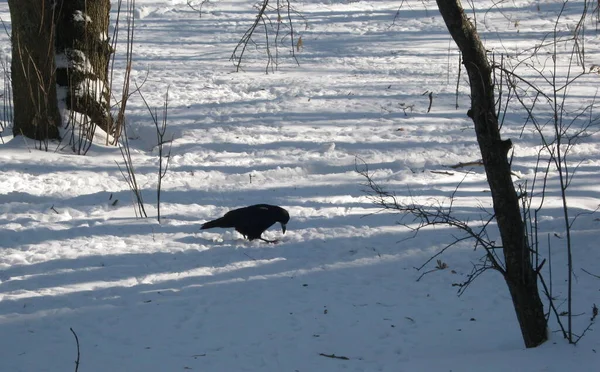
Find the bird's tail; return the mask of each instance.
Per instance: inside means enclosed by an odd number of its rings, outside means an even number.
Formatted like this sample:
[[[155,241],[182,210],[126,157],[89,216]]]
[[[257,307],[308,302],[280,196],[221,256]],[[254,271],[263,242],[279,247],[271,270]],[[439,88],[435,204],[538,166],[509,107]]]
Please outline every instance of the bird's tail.
[[[203,224],[200,229],[208,229],[217,227],[222,228],[232,227],[225,218],[222,217],[211,221],[209,221]]]

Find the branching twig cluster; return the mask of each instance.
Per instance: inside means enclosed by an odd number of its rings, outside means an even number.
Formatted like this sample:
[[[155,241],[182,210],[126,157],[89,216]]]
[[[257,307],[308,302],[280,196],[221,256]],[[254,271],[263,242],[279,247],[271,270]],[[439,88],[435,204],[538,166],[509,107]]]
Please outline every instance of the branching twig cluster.
[[[4,84],[1,97],[2,99],[2,106],[3,110],[2,115],[2,120],[0,123],[0,141],[4,144],[4,140],[2,136],[2,132],[8,128],[12,127],[13,123],[12,93],[12,89],[10,77],[10,63],[7,57],[6,59],[0,59],[0,63],[2,70]]]
[[[126,50],[125,53],[125,72],[123,80],[121,95],[120,99],[116,98],[113,93],[115,54],[113,53],[112,59],[110,65],[110,82],[111,86],[110,90],[114,101],[112,108],[116,110],[116,117],[113,123],[113,127],[109,132],[112,138],[108,134],[106,146],[110,144],[114,145],[117,144],[125,129],[125,111],[129,97],[136,91],[130,93],[130,86],[133,52],[133,42],[135,26],[135,19],[134,15],[135,5],[135,0],[127,0],[123,5],[123,0],[119,0],[117,4],[117,16],[114,29],[112,49],[116,50],[116,44],[119,39],[120,22],[122,9],[125,5],[125,20],[126,24],[125,29],[126,34],[125,39]]]
[[[118,162],[115,161],[123,177],[127,183],[133,195],[134,210],[137,217],[147,218],[147,215],[143,199],[142,190],[137,180],[136,173],[131,155],[131,150],[127,133],[127,126],[123,126],[123,133],[120,138],[119,147],[124,163],[124,171],[121,167]]]
[[[278,68],[279,60],[279,50],[281,46],[287,45],[290,55],[298,65],[299,63],[295,54],[303,48],[303,42],[301,36],[297,36],[293,18],[297,17],[303,20],[305,24],[305,28],[308,26],[302,14],[293,7],[290,0],[276,0],[275,6],[271,5],[272,0],[263,0],[257,6],[258,12],[254,21],[241,38],[232,53],[230,59],[234,64],[236,68],[236,72],[241,70],[242,61],[250,45],[254,45],[256,49],[264,48],[267,58],[267,62],[265,70],[266,73],[273,72]],[[262,27],[264,37],[264,41],[258,41],[255,38],[256,31]]]
[[[505,275],[505,268],[502,258],[497,254],[497,250],[501,248],[488,236],[488,227],[494,219],[494,215],[486,212],[486,218],[480,221],[479,226],[475,227],[468,222],[456,217],[453,208],[456,193],[462,182],[457,187],[449,197],[446,203],[436,200],[426,205],[418,203],[410,195],[406,201],[392,192],[386,190],[374,180],[373,176],[369,171],[368,166],[363,162],[360,166],[357,162],[356,170],[366,181],[365,192],[372,202],[383,210],[392,210],[403,214],[412,216],[414,225],[403,223],[401,224],[413,231],[414,236],[423,229],[438,226],[443,226],[457,229],[463,233],[459,238],[455,236],[453,241],[447,245],[423,263],[417,270],[421,270],[432,261],[440,256],[448,249],[464,241],[473,240],[475,248],[483,248],[485,252],[480,264],[475,264],[473,270],[465,282],[459,285],[459,294],[463,293],[470,283],[487,269],[494,269]]]
[[[157,219],[160,224],[161,217],[161,201],[162,181],[168,170],[171,153],[173,139],[172,135],[170,139],[165,140],[165,136],[167,128],[168,104],[168,93],[169,89],[167,87],[167,92],[165,93],[164,104],[161,117],[159,118],[157,111],[151,109],[148,103],[142,93],[138,88],[139,93],[152,118],[156,130],[159,166],[158,171],[157,196]],[[164,148],[166,144],[168,147]]]
[[[211,2],[211,0],[201,0],[197,2],[193,0],[187,0],[187,5],[194,11],[198,12],[200,18],[202,18],[203,7]]]
[[[12,104],[12,85],[10,71],[10,60],[8,56],[0,56],[0,66],[2,70],[3,80],[3,86],[0,98],[2,98],[2,117],[0,123],[0,142],[4,144],[4,140],[1,133],[8,128],[12,128],[14,115]],[[3,19],[0,16],[0,21],[7,36],[10,38],[11,35]]]
[[[169,139],[165,139],[167,130],[168,116],[169,88],[165,94],[163,107],[160,116],[156,109],[152,109],[141,91],[142,86],[136,84],[135,92],[139,94],[147,109],[151,116],[156,132],[158,155],[158,179],[156,191],[157,193],[157,221],[161,222],[161,197],[163,180],[167,173],[171,157],[171,152],[173,137]],[[147,218],[142,192],[142,190],[137,180],[136,173],[131,155],[131,151],[127,134],[127,126],[124,125],[119,148],[120,148],[124,164],[124,170],[117,162],[117,165],[123,177],[126,181],[133,195],[134,209],[137,217]]]
[[[512,58],[502,56],[499,60],[493,59],[495,85],[498,92],[498,116],[504,119],[510,110],[509,103],[515,102],[527,115],[521,131],[532,128],[540,140],[541,146],[538,152],[533,179],[519,185],[523,214],[532,255],[546,297],[565,338],[574,344],[586,333],[575,335],[572,324],[573,314],[573,277],[574,265],[572,255],[573,241],[571,235],[574,224],[579,217],[596,211],[580,213],[574,216],[569,206],[569,188],[583,160],[574,158],[573,151],[581,141],[597,131],[600,119],[596,112],[598,104],[595,97],[589,102],[581,104],[581,99],[570,94],[572,88],[583,75],[590,73],[591,69],[586,69],[584,38],[585,25],[590,7],[589,1],[586,1],[575,26],[567,33],[562,32],[564,14],[569,3],[565,0],[556,18],[553,29],[539,44]],[[545,242],[540,241],[539,216],[547,204],[548,182],[558,182],[558,187],[564,231],[564,242],[568,265],[566,311],[568,325],[564,327],[552,293],[552,268],[549,235],[547,241],[549,282],[545,280],[540,270],[545,261],[541,259],[540,245]]]

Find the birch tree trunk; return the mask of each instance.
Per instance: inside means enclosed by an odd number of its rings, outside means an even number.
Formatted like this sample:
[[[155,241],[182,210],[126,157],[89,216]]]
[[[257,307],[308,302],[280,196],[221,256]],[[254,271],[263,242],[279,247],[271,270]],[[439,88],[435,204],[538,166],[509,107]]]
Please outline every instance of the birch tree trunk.
[[[492,69],[487,58],[486,51],[473,24],[469,20],[458,0],[435,0],[452,37],[461,51],[463,63],[469,76],[471,95],[471,108],[469,115],[473,120],[476,134],[493,200],[494,210],[502,241],[506,270],[503,274],[511,296],[526,347],[536,347],[547,340],[547,325],[537,285],[537,275],[531,264],[530,252],[516,192],[512,180],[507,155],[512,141],[501,139],[495,107],[494,88],[492,81]]]

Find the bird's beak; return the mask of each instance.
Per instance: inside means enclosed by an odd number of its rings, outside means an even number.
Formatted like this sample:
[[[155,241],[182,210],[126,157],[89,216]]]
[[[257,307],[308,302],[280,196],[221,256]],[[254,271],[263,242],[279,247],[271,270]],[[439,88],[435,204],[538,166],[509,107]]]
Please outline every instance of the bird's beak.
[[[282,223],[281,224],[282,231],[285,235],[286,229],[286,224]]]

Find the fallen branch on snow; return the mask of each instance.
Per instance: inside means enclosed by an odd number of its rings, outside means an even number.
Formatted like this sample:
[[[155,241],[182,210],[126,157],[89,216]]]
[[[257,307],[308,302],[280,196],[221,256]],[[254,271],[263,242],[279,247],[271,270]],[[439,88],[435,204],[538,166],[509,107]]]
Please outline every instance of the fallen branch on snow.
[[[351,359],[350,358],[343,356],[337,356],[334,354],[327,354],[321,353],[318,355],[323,356],[329,358],[336,359],[347,360]]]
[[[460,162],[459,163],[454,165],[450,165],[449,168],[455,169],[467,167],[472,166],[483,166],[483,162],[480,158],[480,160],[472,161],[464,163]]]
[[[455,174],[453,172],[443,171],[430,170],[430,173],[439,174],[447,175],[451,176]]]

